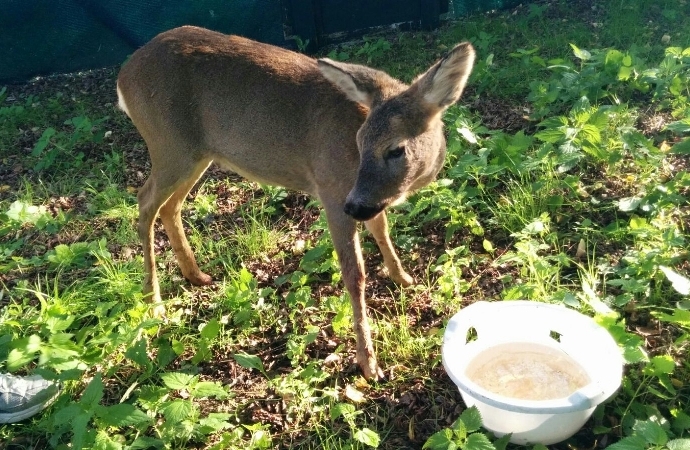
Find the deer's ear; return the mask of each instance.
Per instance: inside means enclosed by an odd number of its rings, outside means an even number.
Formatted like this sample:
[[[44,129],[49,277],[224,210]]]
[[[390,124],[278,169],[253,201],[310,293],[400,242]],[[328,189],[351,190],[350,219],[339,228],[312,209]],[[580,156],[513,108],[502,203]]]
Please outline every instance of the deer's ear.
[[[359,65],[337,62],[327,58],[318,59],[318,66],[324,77],[339,88],[351,100],[370,108],[380,96],[380,91],[377,80],[381,77],[382,73],[374,69]]]
[[[472,69],[475,58],[475,51],[470,43],[464,42],[453,48],[450,52],[416,80],[412,86],[417,87],[421,100],[436,112],[441,112],[454,103],[460,98]]]

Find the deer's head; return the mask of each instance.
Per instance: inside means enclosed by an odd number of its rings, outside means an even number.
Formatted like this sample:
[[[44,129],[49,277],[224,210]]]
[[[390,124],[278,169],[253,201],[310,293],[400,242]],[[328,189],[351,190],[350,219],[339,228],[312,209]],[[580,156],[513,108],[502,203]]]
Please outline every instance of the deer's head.
[[[353,101],[357,102],[369,109],[369,114],[357,134],[357,143],[360,153],[360,164],[356,182],[346,199],[345,212],[357,220],[369,220],[388,206],[404,200],[406,195],[430,183],[442,167],[446,150],[441,117],[443,112],[460,98],[473,66],[475,53],[470,43],[461,43],[408,86],[380,71],[363,66],[336,62],[328,59],[319,59],[319,67],[324,76],[333,83]]]

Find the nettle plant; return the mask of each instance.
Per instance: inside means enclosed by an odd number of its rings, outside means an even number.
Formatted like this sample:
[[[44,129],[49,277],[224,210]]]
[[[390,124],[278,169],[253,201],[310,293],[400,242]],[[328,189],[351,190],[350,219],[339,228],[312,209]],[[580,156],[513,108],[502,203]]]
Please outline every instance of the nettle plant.
[[[559,172],[566,172],[573,168],[587,156],[593,164],[605,164],[605,167],[613,167],[627,156],[633,157],[651,164],[658,164],[664,156],[653,142],[633,127],[637,116],[625,105],[609,105],[593,106],[587,96],[577,100],[566,116],[549,117],[538,124],[540,131],[535,134],[535,138],[545,143],[545,150],[553,152],[555,156],[554,162]]]
[[[559,111],[566,105],[582,97],[586,97],[594,103],[604,99],[615,104],[621,99],[628,98],[635,92],[650,95],[652,100],[659,101],[674,107],[674,114],[678,115],[685,111],[688,92],[688,75],[690,71],[690,48],[671,47],[667,49],[663,60],[656,66],[648,67],[646,62],[632,51],[623,52],[616,49],[601,49],[585,50],[571,44],[576,63],[568,59],[560,58],[547,61],[531,59],[534,63],[544,67],[552,73],[548,80],[536,80],[530,83],[530,92],[527,99],[533,104],[532,118],[540,119]]]
[[[58,163],[61,156],[73,166],[79,167],[83,164],[85,155],[80,146],[87,144],[101,144],[106,134],[103,123],[109,120],[108,116],[93,120],[85,115],[69,118],[64,123],[66,130],[49,127],[45,129],[33,148],[31,156],[36,158],[35,171],[47,170]]]

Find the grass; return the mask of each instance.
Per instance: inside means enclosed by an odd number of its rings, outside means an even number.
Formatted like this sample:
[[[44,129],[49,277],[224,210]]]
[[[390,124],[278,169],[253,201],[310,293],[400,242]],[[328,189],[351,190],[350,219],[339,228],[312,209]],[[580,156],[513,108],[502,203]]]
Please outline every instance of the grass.
[[[150,319],[141,293],[142,261],[136,230],[136,192],[149,172],[144,145],[125,117],[114,109],[114,71],[103,71],[101,81],[82,88],[78,77],[0,89],[0,371],[42,374],[63,383],[62,395],[43,413],[23,423],[0,426],[0,449],[59,448],[360,449],[374,447],[392,449],[505,448],[506,443],[482,429],[475,411],[466,407],[440,364],[440,344],[445,323],[461,306],[480,300],[532,299],[566,305],[593,316],[613,334],[628,362],[621,390],[573,438],[552,448],[687,449],[690,427],[690,323],[688,231],[689,215],[688,135],[690,127],[690,15],[686,3],[673,0],[599,0],[583,2],[556,1],[524,4],[515,10],[468,16],[435,32],[388,34],[327,50],[333,58],[369,64],[409,81],[460,40],[471,39],[479,53],[466,97],[446,114],[448,158],[440,179],[389,213],[394,240],[417,285],[402,289],[376,275],[382,264],[371,237],[365,237],[367,291],[377,352],[388,379],[367,384],[354,363],[351,311],[325,224],[317,206],[302,195],[244,182],[212,169],[187,200],[182,218],[202,269],[213,275],[216,285],[194,288],[181,277],[160,224],[156,230],[157,260],[170,315],[167,322]]]

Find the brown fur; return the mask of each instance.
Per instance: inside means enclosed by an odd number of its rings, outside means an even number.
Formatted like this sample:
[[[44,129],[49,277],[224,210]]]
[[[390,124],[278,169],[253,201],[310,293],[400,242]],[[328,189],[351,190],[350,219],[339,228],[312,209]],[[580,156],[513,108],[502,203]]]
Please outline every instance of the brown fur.
[[[161,34],[132,55],[118,76],[119,101],[148,145],[153,172],[138,194],[140,216],[138,232],[143,246],[145,271],[144,290],[159,307],[154,312],[163,313],[152,242],[154,220],[159,213],[184,276],[196,285],[209,284],[213,280],[199,269],[184,233],[180,213],[184,198],[213,160],[249,179],[311,193],[323,204],[345,284],[352,301],[357,342],[357,359],[366,377],[375,378],[381,374],[376,361],[367,319],[364,286],[365,275],[355,220],[363,220],[380,247],[388,273],[398,284],[409,285],[414,281],[403,269],[389,238],[384,208],[433,180],[443,163],[445,147],[440,116],[447,106],[458,100],[473,65],[474,53],[470,45],[461,43],[410,87],[375,69],[313,58],[273,46],[193,27],[182,27]]]

